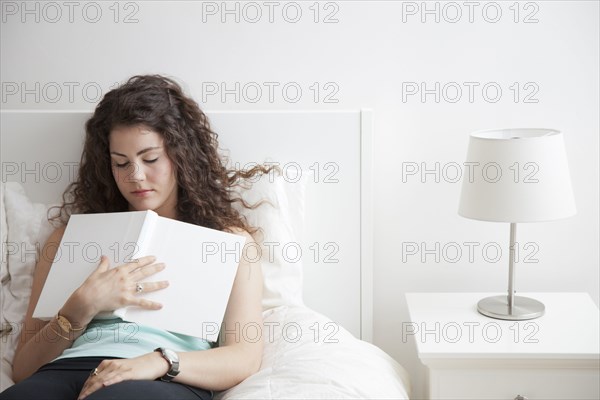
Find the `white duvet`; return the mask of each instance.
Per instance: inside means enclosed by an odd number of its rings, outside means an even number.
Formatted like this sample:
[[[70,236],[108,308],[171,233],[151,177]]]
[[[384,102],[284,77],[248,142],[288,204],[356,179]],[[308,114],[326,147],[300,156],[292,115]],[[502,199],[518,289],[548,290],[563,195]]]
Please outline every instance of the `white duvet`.
[[[216,394],[216,399],[331,399],[350,398],[407,399],[409,391],[408,376],[403,368],[393,359],[374,345],[357,339],[344,329],[322,315],[304,307],[294,307],[282,306],[264,312],[264,348],[262,364],[258,372],[230,390]]]

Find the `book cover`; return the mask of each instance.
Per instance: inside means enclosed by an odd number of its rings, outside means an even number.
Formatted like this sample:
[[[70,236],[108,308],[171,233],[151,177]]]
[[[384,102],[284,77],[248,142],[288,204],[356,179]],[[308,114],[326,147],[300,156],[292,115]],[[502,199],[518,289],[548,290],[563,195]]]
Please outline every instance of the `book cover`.
[[[98,266],[102,254],[110,259],[111,268],[142,256],[155,255],[157,262],[165,263],[166,269],[145,279],[148,281],[169,280],[169,287],[158,291],[138,294],[163,305],[161,310],[146,310],[132,306],[104,313],[98,317],[118,316],[124,320],[201,338],[216,342],[245,242],[245,237],[158,216],[154,211],[136,211],[130,212],[72,215],[67,226],[33,315],[34,318],[47,319],[53,317],[68,298]]]

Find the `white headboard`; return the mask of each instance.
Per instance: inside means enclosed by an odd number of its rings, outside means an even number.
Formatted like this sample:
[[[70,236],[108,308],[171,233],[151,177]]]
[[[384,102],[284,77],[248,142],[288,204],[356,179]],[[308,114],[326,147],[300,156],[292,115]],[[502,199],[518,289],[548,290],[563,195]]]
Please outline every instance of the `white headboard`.
[[[301,245],[304,270],[304,298],[306,305],[338,322],[356,336],[372,342],[373,313],[372,308],[372,190],[371,185],[372,115],[369,110],[355,111],[224,111],[206,112],[214,131],[218,133],[221,147],[230,151],[230,160],[242,167],[248,163],[269,161],[278,163],[288,180],[294,180],[297,173],[311,172],[307,189],[305,232]],[[3,110],[0,115],[2,141],[1,145],[2,181],[16,181],[22,183],[32,200],[45,203],[57,202],[62,192],[77,170],[84,136],[84,123],[91,111],[39,111]]]

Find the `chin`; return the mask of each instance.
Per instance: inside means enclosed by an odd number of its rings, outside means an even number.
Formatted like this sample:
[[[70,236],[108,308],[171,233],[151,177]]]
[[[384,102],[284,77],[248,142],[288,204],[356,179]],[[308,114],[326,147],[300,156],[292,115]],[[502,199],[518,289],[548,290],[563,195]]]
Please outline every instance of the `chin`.
[[[142,202],[136,201],[138,202],[129,202],[130,205],[133,211],[141,211],[154,210],[158,208],[160,206],[149,202]]]

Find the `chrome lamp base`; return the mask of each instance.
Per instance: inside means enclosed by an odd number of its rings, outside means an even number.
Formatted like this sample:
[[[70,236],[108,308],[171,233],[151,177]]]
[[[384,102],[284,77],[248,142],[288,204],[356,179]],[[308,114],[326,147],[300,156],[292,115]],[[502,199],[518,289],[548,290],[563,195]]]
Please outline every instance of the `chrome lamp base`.
[[[480,313],[489,317],[504,320],[526,320],[538,318],[544,314],[545,308],[544,304],[534,299],[520,296],[513,296],[512,308],[509,304],[509,296],[505,295],[486,297],[478,302],[477,308]]]
[[[489,317],[504,320],[525,320],[537,318],[544,314],[545,308],[541,302],[530,298],[515,295],[515,261],[516,223],[510,223],[509,269],[508,295],[487,297],[479,301],[477,308],[480,313]]]

